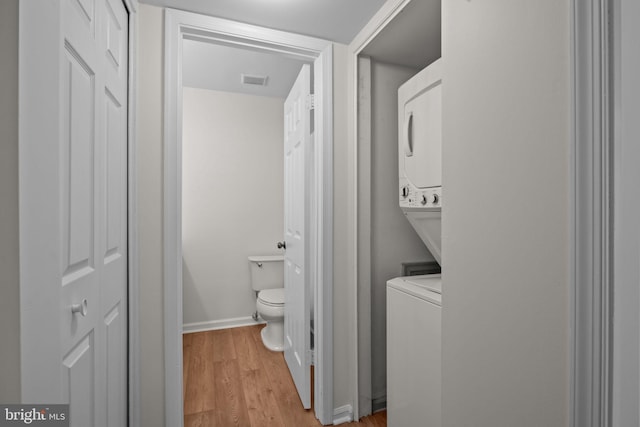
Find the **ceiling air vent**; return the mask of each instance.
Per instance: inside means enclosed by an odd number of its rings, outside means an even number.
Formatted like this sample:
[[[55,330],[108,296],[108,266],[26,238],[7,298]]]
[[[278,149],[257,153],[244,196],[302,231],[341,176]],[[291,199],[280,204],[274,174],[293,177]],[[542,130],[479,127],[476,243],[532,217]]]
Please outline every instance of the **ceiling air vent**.
[[[259,76],[255,75],[241,74],[241,82],[244,84],[249,85],[266,86],[267,84],[268,76]]]

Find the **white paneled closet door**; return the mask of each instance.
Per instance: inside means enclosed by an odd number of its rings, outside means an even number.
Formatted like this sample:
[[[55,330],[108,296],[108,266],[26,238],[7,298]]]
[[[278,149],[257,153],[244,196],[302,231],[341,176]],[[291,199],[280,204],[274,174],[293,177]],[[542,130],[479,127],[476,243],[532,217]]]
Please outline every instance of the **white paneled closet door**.
[[[61,293],[63,389],[71,405],[72,425],[126,426],[127,402],[127,183],[127,76],[128,14],[120,0],[64,0],[62,13],[64,40],[62,83],[63,100],[62,119],[67,126],[61,139],[62,263]],[[86,301],[86,312],[73,313],[69,308],[79,304],[82,311]]]
[[[47,70],[30,70],[27,78],[59,73],[58,84],[44,88],[43,98],[56,99],[58,108],[43,110],[31,102],[25,114],[56,115],[58,135],[43,125],[43,130],[29,129],[28,147],[21,152],[21,163],[29,172],[28,182],[20,196],[30,204],[29,209],[21,201],[21,219],[26,221],[21,230],[21,271],[30,271],[29,265],[37,266],[41,272],[36,282],[27,273],[22,290],[23,401],[37,403],[70,403],[71,426],[127,426],[127,280],[128,274],[127,255],[128,13],[121,0],[49,0],[36,5],[24,6],[24,10],[46,9],[49,17],[38,12],[32,13],[48,24],[41,29],[58,45],[57,55],[42,47],[51,67]],[[50,307],[34,313],[28,313],[31,306]],[[38,238],[48,250],[39,250]]]

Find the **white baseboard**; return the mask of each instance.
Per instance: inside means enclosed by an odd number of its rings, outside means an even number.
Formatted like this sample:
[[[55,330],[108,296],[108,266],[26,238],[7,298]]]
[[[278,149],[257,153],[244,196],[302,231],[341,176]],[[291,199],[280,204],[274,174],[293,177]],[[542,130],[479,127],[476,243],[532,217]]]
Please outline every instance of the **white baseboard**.
[[[233,318],[202,322],[183,324],[182,333],[189,333],[232,328],[266,323],[260,319],[256,321],[250,316],[245,317]]]
[[[372,399],[372,414],[386,409],[387,405],[387,397],[388,396],[384,395],[383,396],[376,398]]]
[[[353,421],[353,410],[352,405],[345,405],[334,409],[334,413],[333,424],[336,425]]]

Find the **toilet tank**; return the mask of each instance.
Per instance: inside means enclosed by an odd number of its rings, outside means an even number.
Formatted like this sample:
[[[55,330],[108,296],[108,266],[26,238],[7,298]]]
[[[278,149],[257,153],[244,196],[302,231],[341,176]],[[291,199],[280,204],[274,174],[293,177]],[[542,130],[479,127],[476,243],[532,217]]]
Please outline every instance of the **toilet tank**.
[[[285,258],[281,255],[273,255],[271,256],[252,256],[248,257],[250,266],[251,284],[253,290],[258,291],[265,289],[284,288],[284,267],[283,262]]]

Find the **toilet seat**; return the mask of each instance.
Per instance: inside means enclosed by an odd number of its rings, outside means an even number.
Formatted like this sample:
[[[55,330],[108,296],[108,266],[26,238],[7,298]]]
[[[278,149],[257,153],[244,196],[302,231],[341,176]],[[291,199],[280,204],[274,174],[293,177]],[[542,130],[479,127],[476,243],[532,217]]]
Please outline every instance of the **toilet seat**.
[[[278,288],[274,289],[267,289],[260,291],[258,297],[258,301],[262,304],[273,307],[279,307],[284,306],[285,300],[285,295],[284,288]]]

